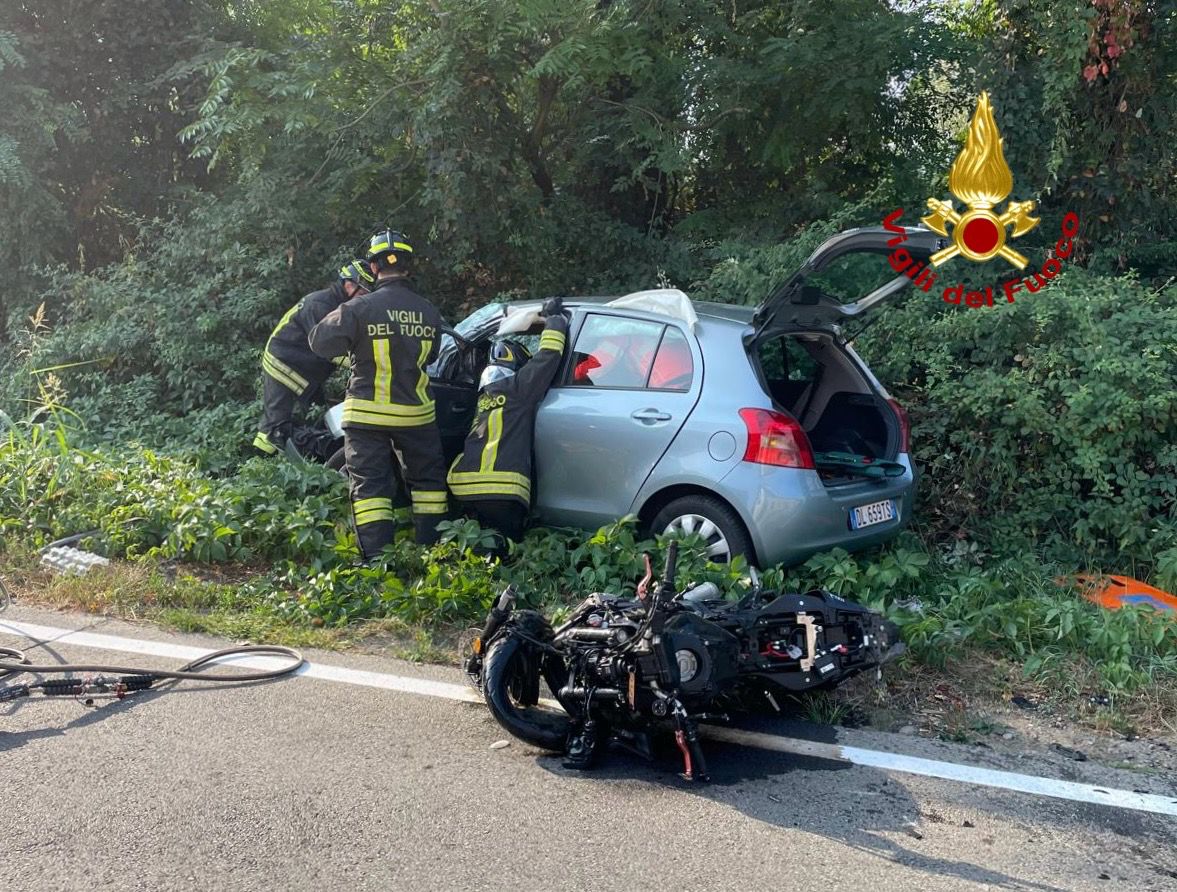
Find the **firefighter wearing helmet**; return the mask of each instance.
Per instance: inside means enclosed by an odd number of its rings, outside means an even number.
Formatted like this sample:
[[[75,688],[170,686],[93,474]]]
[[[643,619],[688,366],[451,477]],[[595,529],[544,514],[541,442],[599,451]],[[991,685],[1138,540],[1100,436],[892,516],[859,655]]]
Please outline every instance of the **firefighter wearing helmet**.
[[[274,455],[283,449],[292,432],[295,407],[299,403],[306,405],[319,395],[322,385],[339,363],[326,360],[312,351],[308,343],[309,332],[326,316],[342,304],[374,287],[375,280],[366,262],[354,259],[339,270],[337,280],[330,287],[307,295],[281,318],[268,339],[262,358],[263,376],[263,417],[252,445],[265,455]]]
[[[537,353],[532,359],[523,345],[513,340],[499,340],[492,345],[487,366],[482,373],[476,415],[462,452],[452,464],[447,477],[452,493],[484,527],[495,529],[508,539],[517,541],[523,534],[530,508],[533,436],[536,411],[556,375],[565,348],[568,325],[559,297],[545,302],[539,314],[546,318]]]
[[[435,405],[426,368],[436,358],[443,320],[433,304],[414,290],[409,280],[413,249],[404,233],[384,229],[372,236],[367,256],[377,280],[371,292],[334,309],[310,333],[309,344],[317,355],[330,359],[351,353],[352,369],[343,411],[346,460],[351,482],[351,505],[360,549],[364,560],[372,564],[394,536],[393,499],[396,487],[392,456],[399,460],[411,500],[416,542],[427,546],[438,541],[437,525],[447,514],[444,456],[435,416]]]

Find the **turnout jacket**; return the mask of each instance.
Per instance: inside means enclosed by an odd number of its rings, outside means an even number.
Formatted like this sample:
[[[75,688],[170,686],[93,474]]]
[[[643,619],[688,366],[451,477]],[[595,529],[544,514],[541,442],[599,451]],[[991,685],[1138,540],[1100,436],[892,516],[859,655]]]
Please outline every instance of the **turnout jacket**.
[[[284,314],[273,330],[267,342],[262,359],[263,371],[299,396],[303,395],[309,387],[316,386],[333,371],[335,364],[315,354],[308,344],[308,334],[316,324],[348,299],[340,281],[329,287],[307,295]]]
[[[449,487],[457,498],[468,500],[511,499],[530,507],[533,435],[536,409],[545,396],[558,369],[565,347],[568,321],[561,313],[547,318],[537,353],[515,375],[488,385],[479,395],[477,414],[461,455],[452,463],[448,476]]]
[[[426,368],[437,356],[442,319],[435,307],[426,299],[413,291],[402,278],[382,282],[373,292],[359,296],[335,308],[310,331],[309,345],[318,356],[331,359],[351,353],[352,370],[344,405],[343,428],[377,429],[421,427],[435,422],[435,407]]]

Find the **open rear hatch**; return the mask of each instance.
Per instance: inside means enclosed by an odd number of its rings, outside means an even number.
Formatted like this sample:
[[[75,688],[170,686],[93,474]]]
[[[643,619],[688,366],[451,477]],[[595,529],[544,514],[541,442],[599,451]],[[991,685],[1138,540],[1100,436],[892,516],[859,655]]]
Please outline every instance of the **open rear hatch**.
[[[885,256],[900,246],[924,268],[930,255],[945,245],[941,236],[923,228],[910,228],[901,246],[888,244],[897,234],[880,227],[849,230],[825,241],[796,273],[774,290],[755,312],[752,331],[746,338],[749,354],[775,407],[795,419],[809,440],[820,476],[828,486],[875,482],[881,484],[908,471],[896,461],[908,450],[906,418],[901,408],[879,386],[857,356],[838,339],[837,325],[858,317],[912,285],[914,276],[896,274]]]
[[[920,227],[906,228],[903,243],[890,244],[898,235],[882,227],[865,227],[845,231],[826,240],[791,277],[775,289],[758,307],[753,319],[753,331],[749,339],[770,338],[786,330],[836,325],[860,316],[913,284],[912,269],[896,276],[888,261],[872,255],[889,255],[899,247],[925,266],[931,255],[948,244],[948,240],[934,232]]]

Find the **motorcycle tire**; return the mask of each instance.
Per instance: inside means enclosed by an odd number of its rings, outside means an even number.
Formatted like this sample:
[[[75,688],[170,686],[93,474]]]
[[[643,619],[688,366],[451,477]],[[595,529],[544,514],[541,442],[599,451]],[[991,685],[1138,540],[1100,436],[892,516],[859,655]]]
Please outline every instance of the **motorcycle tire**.
[[[555,752],[564,752],[570,724],[569,717],[532,705],[536,702],[541,673],[540,658],[533,645],[509,631],[492,643],[486,655],[483,667],[483,694],[488,707],[498,723],[514,737],[539,748]]]

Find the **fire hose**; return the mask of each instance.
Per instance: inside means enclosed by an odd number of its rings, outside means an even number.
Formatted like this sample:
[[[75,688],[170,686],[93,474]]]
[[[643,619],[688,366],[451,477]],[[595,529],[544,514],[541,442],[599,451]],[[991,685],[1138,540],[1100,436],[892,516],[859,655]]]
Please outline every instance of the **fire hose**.
[[[99,664],[61,664],[39,665],[30,663],[22,651],[0,646],[0,679],[20,674],[44,675],[82,673],[100,674],[0,686],[0,703],[27,697],[38,692],[46,696],[81,696],[93,694],[107,694],[122,700],[129,693],[150,689],[159,682],[194,680],[224,683],[258,682],[279,678],[295,672],[305,664],[305,659],[297,650],[277,645],[243,645],[219,650],[202,656],[174,670],[145,670],[141,668]],[[202,670],[224,659],[242,655],[268,655],[286,658],[291,662],[276,669],[224,674],[208,674]],[[0,578],[0,611],[11,603],[11,595]]]
[[[296,650],[278,645],[247,645],[223,649],[202,656],[174,670],[144,670],[138,667],[92,664],[61,664],[39,665],[29,663],[23,652],[0,646],[0,678],[23,673],[38,675],[82,673],[96,673],[100,674],[9,685],[0,688],[0,703],[26,697],[38,692],[46,696],[80,696],[92,694],[108,694],[123,700],[129,693],[150,689],[159,682],[191,680],[226,683],[258,682],[279,678],[295,672],[305,664],[305,658]],[[201,670],[221,660],[243,654],[280,656],[289,659],[290,663],[276,669],[226,674],[207,674]]]

